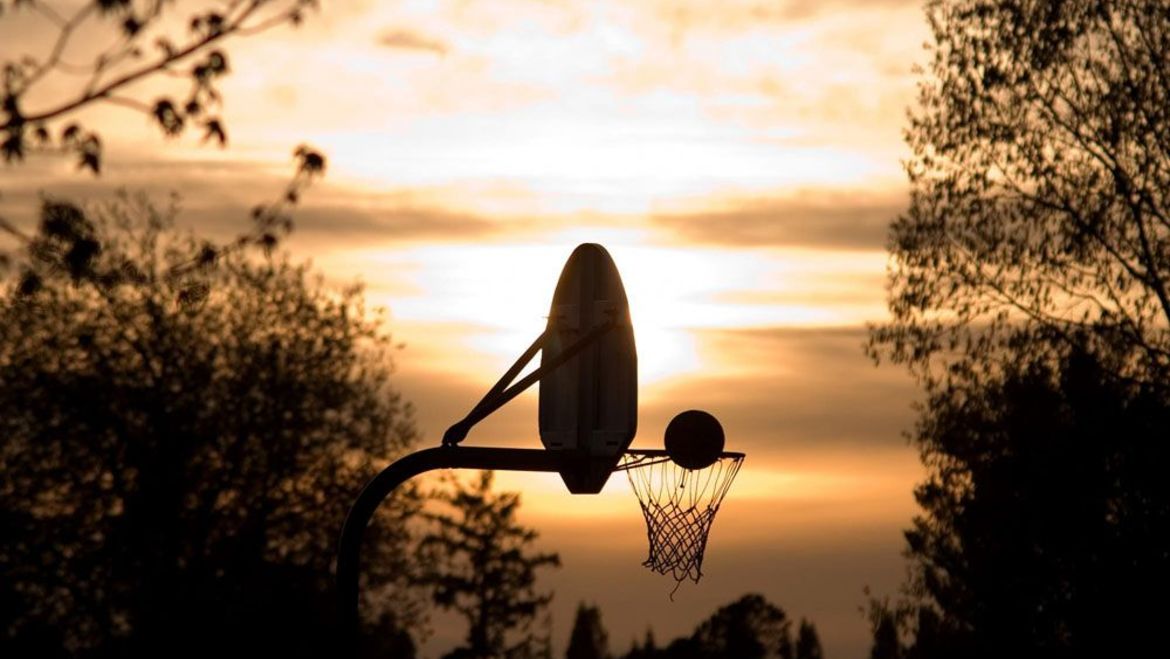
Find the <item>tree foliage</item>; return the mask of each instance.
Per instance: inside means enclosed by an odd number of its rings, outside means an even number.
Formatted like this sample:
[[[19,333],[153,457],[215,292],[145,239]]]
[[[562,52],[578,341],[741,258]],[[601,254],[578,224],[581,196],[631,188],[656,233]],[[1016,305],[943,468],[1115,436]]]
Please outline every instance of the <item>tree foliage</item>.
[[[222,2],[201,2],[194,8],[188,3],[182,9],[168,0],[90,0],[67,8],[42,0],[0,0],[0,21],[21,12],[36,14],[55,28],[57,36],[41,54],[14,54],[4,61],[0,93],[0,153],[7,162],[21,161],[31,149],[71,153],[80,167],[98,174],[102,163],[103,140],[98,131],[82,125],[72,118],[85,108],[99,104],[116,104],[149,117],[166,137],[176,137],[192,127],[202,132],[202,139],[223,146],[227,143],[226,125],[219,113],[222,99],[217,83],[231,71],[228,54],[220,45],[231,38],[258,34],[280,25],[299,25],[317,0],[229,0]],[[87,38],[111,44],[93,53],[91,62],[70,61],[69,46]],[[157,82],[175,76],[183,80],[161,96],[149,97],[140,84],[148,80]],[[51,85],[55,87],[48,99],[37,93]]]
[[[928,2],[926,13],[933,35],[931,57],[909,125],[911,204],[891,228],[889,298],[892,321],[871,330],[870,354],[908,365],[925,387],[926,396],[913,437],[930,475],[915,493],[923,511],[907,535],[912,566],[911,598],[874,618],[875,656],[987,656],[1029,649],[1042,656],[1107,656],[1151,630],[1151,583],[1166,584],[1168,546],[1151,531],[1166,525],[1170,499],[1150,465],[1164,463],[1167,414],[1170,406],[1170,106],[1170,10],[1162,3],[1109,0],[1069,0],[1062,2],[961,0]],[[899,646],[898,630],[915,632],[909,647]]]
[[[869,655],[869,659],[900,659],[904,656],[901,637],[901,630],[904,626],[904,617],[886,602],[870,602],[869,618],[872,643]]]
[[[560,567],[558,554],[530,551],[538,533],[519,524],[516,517],[521,501],[518,493],[497,493],[492,490],[493,472],[484,471],[470,484],[452,478],[434,497],[446,508],[440,512],[427,511],[422,514],[432,525],[418,545],[423,570],[417,582],[430,589],[435,605],[459,613],[469,624],[465,645],[447,656],[480,659],[507,657],[527,657],[536,653],[542,641],[533,634],[532,624],[536,617],[552,600],[552,593],[537,593],[535,586],[537,570],[543,567]]]
[[[762,595],[750,594],[717,610],[712,616],[697,627],[691,639],[704,657],[741,657],[745,659],[760,659],[769,658],[790,659],[794,656],[791,633],[791,622],[783,610],[767,601]]]
[[[692,634],[675,639],[664,647],[657,646],[652,633],[648,630],[643,644],[634,643],[622,659],[720,659],[726,657],[749,659],[771,658],[778,659],[814,659],[824,656],[814,624],[804,619],[800,620],[795,642],[792,631],[793,622],[784,611],[759,594],[746,594],[735,601],[721,607],[696,627]]]
[[[1058,369],[1033,364],[1014,366],[1002,384],[988,385],[979,399],[933,398],[917,432],[927,448],[930,478],[915,491],[922,512],[907,535],[915,570],[914,588],[922,603],[942,615],[918,620],[917,656],[982,657],[1026,646],[1043,656],[1105,655],[1155,639],[1166,610],[1160,602],[1170,577],[1169,544],[1160,533],[1170,524],[1170,487],[1162,471],[1170,457],[1165,431],[1170,425],[1170,400],[1148,392],[1135,394],[1088,355],[1076,354]]]
[[[911,207],[892,227],[889,305],[894,319],[871,334],[873,354],[909,364],[930,385],[995,373],[998,364],[1055,354],[1075,343],[1094,353],[1108,353],[1120,376],[1159,388],[1170,380],[1170,130],[1170,13],[1163,3],[1116,0],[1072,0],[1061,2],[963,0],[928,3],[926,12],[933,34],[932,55],[906,135],[914,156],[906,164],[912,188]]]
[[[802,619],[798,628],[795,645],[795,659],[823,659],[823,650],[817,633],[815,627],[812,623]]]
[[[6,283],[0,302],[0,576],[0,655],[9,656],[204,656],[225,651],[322,657],[332,635],[332,556],[347,507],[376,468],[406,450],[417,438],[409,409],[390,387],[389,340],[363,306],[359,288],[332,294],[309,269],[273,252],[227,248],[178,234],[172,227],[173,210],[128,197],[89,211],[62,201],[45,200],[40,226],[26,243],[26,272]],[[399,496],[383,507],[367,538],[367,622],[400,646],[411,646],[400,630],[420,621],[422,602],[407,589],[405,520],[418,506],[414,496]]]
[[[657,645],[652,629],[648,628],[641,644],[634,640],[626,654],[622,656],[622,659],[653,659],[659,656],[660,651]]]
[[[581,602],[578,607],[566,652],[566,659],[609,659],[608,640],[608,635],[602,623],[600,609],[595,606],[588,606]]]

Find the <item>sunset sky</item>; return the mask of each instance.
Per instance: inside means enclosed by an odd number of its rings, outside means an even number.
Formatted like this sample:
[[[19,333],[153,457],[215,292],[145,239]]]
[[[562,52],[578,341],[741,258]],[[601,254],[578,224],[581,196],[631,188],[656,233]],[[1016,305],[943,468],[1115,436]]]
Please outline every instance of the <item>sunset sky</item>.
[[[794,617],[815,621],[829,658],[863,657],[869,648],[862,587],[891,595],[904,577],[901,533],[915,511],[911,490],[922,469],[901,433],[912,425],[913,383],[898,367],[875,367],[862,353],[866,323],[884,319],[885,227],[907,203],[901,134],[928,34],[918,1],[729,2],[709,0],[426,2],[332,2],[302,25],[231,43],[232,74],[223,83],[229,149],[200,145],[197,134],[167,141],[145,117],[121,107],[95,108],[81,120],[102,130],[107,149],[100,179],[76,171],[72,162],[44,156],[2,170],[0,211],[29,223],[40,192],[100,201],[121,187],[183,194],[184,223],[223,236],[246,227],[247,209],[280,193],[295,145],[308,142],[328,155],[328,175],[305,196],[289,246],[337,284],[366,281],[368,301],[388,307],[388,329],[406,346],[397,355],[397,385],[416,406],[424,445],[437,444],[446,426],[461,417],[542,330],[559,269],[578,242],[599,242],[610,250],[625,281],[638,342],[641,404],[637,447],[659,447],[666,421],[684,408],[705,408],[723,420],[730,448],[749,456],[715,523],[700,585],[685,584],[670,602],[671,580],[644,571],[645,531],[638,506],[621,474],[599,496],[570,497],[556,476],[499,475],[499,486],[524,492],[523,521],[541,531],[543,547],[561,552],[564,567],[541,582],[557,591],[553,609],[557,652],[562,652],[578,601],[600,604],[614,652],[651,627],[660,642],[669,641],[744,592],[760,592]],[[475,445],[538,446],[535,388],[477,427],[467,441]],[[32,15],[0,22],[0,49],[44,54],[50,27]],[[459,641],[463,628],[441,616],[424,651],[435,657]]]

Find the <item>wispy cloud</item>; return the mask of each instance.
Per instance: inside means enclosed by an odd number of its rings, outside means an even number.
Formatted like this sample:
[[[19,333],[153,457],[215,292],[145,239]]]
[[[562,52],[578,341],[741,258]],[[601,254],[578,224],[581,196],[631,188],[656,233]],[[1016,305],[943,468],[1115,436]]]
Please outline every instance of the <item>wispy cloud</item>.
[[[414,31],[406,29],[397,29],[384,32],[377,40],[378,45],[393,49],[425,52],[444,57],[449,51],[449,45],[439,39]]]
[[[803,193],[783,197],[750,199],[729,201],[706,210],[653,215],[651,222],[658,228],[675,233],[687,242],[732,246],[791,246],[854,250],[884,250],[889,225],[905,207],[906,199],[897,193],[847,192],[832,190],[807,190]]]

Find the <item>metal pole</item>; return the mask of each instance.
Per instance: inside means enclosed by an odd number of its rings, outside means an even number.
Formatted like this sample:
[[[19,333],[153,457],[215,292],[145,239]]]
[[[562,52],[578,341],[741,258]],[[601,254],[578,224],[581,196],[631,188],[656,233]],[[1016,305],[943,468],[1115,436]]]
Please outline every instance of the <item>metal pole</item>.
[[[373,478],[364,488],[350,509],[343,527],[338,548],[336,582],[340,628],[345,648],[351,656],[356,649],[359,628],[358,609],[361,542],[366,528],[380,503],[401,484],[415,476],[434,469],[449,468],[550,472],[558,472],[576,456],[575,451],[551,451],[544,449],[522,449],[443,446],[423,450],[410,454],[393,463]]]

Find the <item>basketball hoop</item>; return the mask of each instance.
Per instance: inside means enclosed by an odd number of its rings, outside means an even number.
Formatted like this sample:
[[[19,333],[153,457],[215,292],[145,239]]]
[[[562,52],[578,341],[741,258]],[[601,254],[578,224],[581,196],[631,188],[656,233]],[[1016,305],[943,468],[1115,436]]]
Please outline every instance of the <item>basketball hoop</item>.
[[[350,651],[357,638],[361,539],[379,504],[407,479],[434,469],[494,469],[559,473],[572,494],[600,493],[613,471],[625,471],[641,505],[647,526],[649,553],[644,565],[659,573],[673,576],[679,586],[685,579],[700,581],[704,554],[713,519],[744,459],[744,454],[724,452],[724,430],[712,414],[698,410],[683,411],[666,426],[663,450],[627,450],[637,431],[637,359],[628,301],[617,268],[607,251],[598,244],[582,244],[572,252],[558,280],[544,331],[465,417],[448,428],[439,447],[421,450],[398,459],[371,479],[350,508],[338,544],[336,575],[339,615]],[[540,384],[538,426],[543,449],[462,446],[474,426],[536,383]],[[523,377],[518,377],[539,352],[540,366]]]
[[[714,518],[744,459],[744,453],[722,452],[707,467],[691,469],[679,465],[666,450],[630,450],[625,453],[616,470],[625,472],[637,497],[647,525],[648,556],[643,565],[655,572],[671,576],[677,583],[675,590],[686,578],[697,582],[703,577],[702,564],[708,538]]]

